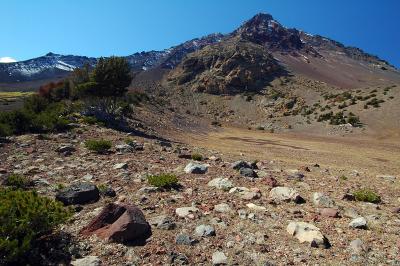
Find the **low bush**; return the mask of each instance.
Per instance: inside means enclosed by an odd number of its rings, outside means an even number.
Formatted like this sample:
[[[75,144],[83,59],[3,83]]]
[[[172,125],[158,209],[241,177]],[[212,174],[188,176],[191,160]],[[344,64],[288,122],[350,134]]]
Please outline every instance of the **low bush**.
[[[178,187],[178,179],[175,175],[171,174],[161,174],[159,175],[152,175],[147,177],[149,184],[156,187],[160,188],[169,189]]]
[[[380,196],[371,190],[367,189],[361,189],[356,191],[352,194],[354,195],[356,200],[359,201],[374,203],[379,203],[381,200]]]
[[[31,191],[14,190],[6,189],[0,189],[0,265],[11,264],[18,264],[30,250],[40,236],[47,233],[56,226],[66,221],[71,216],[71,212],[63,207],[62,203],[53,200],[39,195],[35,192]]]
[[[198,161],[202,161],[203,160],[203,156],[200,154],[194,153],[196,154],[192,154],[191,156],[192,160]]]
[[[4,184],[7,186],[9,186],[15,189],[25,189],[31,185],[31,183],[29,179],[22,175],[18,174],[10,174],[5,180]]]
[[[89,140],[88,139],[85,143],[85,147],[90,150],[99,153],[104,153],[108,151],[112,146],[112,145],[111,141],[106,140],[102,139],[99,140],[93,139]]]

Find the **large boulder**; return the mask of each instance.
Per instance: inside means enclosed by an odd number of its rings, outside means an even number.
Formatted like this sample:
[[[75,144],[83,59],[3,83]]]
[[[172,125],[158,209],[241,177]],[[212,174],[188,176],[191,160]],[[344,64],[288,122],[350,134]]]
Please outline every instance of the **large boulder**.
[[[310,243],[311,247],[320,247],[329,248],[330,246],[329,241],[324,237],[320,231],[320,229],[313,225],[309,223],[303,222],[291,222],[287,227],[287,232],[291,235],[295,237],[302,243],[306,242]]]
[[[58,192],[56,196],[56,199],[64,203],[64,205],[86,204],[87,203],[96,202],[99,198],[99,192],[98,188],[94,185],[90,183],[78,183],[70,186]]]
[[[291,188],[285,187],[275,187],[270,191],[269,198],[274,201],[278,203],[281,202],[288,202],[292,201],[296,203],[300,203],[304,202],[304,200],[299,194],[297,191]]]
[[[99,215],[92,220],[88,225],[81,230],[81,234],[86,235],[90,235],[94,234],[101,238],[114,242],[122,243],[131,242],[144,242],[147,238],[151,236],[151,228],[144,215],[140,209],[134,205],[110,203],[101,211]]]

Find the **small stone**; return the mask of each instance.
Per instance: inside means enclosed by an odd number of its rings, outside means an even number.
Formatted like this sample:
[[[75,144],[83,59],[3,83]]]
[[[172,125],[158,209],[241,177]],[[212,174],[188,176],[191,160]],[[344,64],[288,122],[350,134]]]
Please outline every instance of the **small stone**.
[[[313,194],[313,201],[314,205],[319,206],[325,207],[328,208],[334,207],[335,205],[334,201],[329,197],[326,195],[322,193],[317,192]]]
[[[392,212],[396,214],[396,213],[400,213],[400,207],[397,207],[393,209]]]
[[[172,219],[172,218],[169,217],[165,215],[160,215],[162,216],[158,216],[151,219],[150,222],[151,225],[156,226],[156,228],[164,230],[173,230],[176,226],[176,225]]]
[[[72,144],[64,144],[60,146],[55,150],[59,153],[71,153],[77,150],[75,148]]]
[[[261,206],[259,206],[253,203],[250,203],[245,205],[250,209],[257,211],[266,211],[267,209],[265,207]]]
[[[229,205],[225,203],[220,203],[222,204],[215,205],[214,208],[215,211],[218,212],[222,213],[231,212],[232,210]]]
[[[130,153],[134,151],[134,149],[131,145],[125,144],[119,144],[121,145],[116,145],[115,148],[117,152],[126,153]]]
[[[349,225],[350,227],[360,229],[367,229],[367,222],[365,218],[363,217],[359,217],[355,219],[350,222]]]
[[[349,246],[350,249],[352,253],[357,254],[359,254],[366,250],[365,249],[362,241],[363,240],[357,239],[356,239],[352,241],[351,242]]]
[[[229,191],[233,186],[232,182],[227,178],[216,178],[212,180],[206,184],[211,187],[216,187],[214,188],[220,189],[224,191]]]
[[[205,225],[204,224],[197,226],[195,229],[195,235],[199,237],[202,237],[215,236],[215,230],[212,226],[208,225]]]
[[[339,211],[337,209],[329,208],[322,208],[324,209],[320,210],[320,215],[324,217],[334,218],[338,218],[339,216]]]
[[[194,239],[192,239],[189,235],[185,234],[178,234],[175,239],[175,243],[178,245],[193,245],[197,243],[198,241]]]
[[[199,174],[204,174],[206,173],[208,169],[208,165],[191,162],[189,164],[188,163],[184,169],[185,174],[186,173]]]
[[[128,164],[126,163],[118,163],[117,165],[116,163],[113,167],[113,169],[117,170],[122,169],[126,169],[128,168]]]
[[[320,229],[313,225],[309,223],[303,222],[291,222],[287,227],[287,232],[291,235],[296,237],[300,242],[301,243],[305,242],[309,242],[312,248],[313,247],[320,247],[329,248],[330,246],[329,241],[324,237],[320,231]]]
[[[189,261],[186,255],[179,253],[171,252],[170,257],[170,264],[175,265],[185,265],[189,264]]]
[[[267,177],[266,179],[265,177],[265,182],[268,186],[273,188],[277,186],[278,184],[277,180],[275,178],[271,177]]]
[[[198,213],[199,211],[200,210],[194,207],[181,207],[176,209],[175,212],[178,216],[178,217],[185,218],[194,218],[194,214]]]
[[[242,161],[237,161],[232,164],[231,167],[232,169],[237,170],[241,169],[242,168],[250,168],[250,169],[252,168],[250,164],[246,162],[241,160]]]
[[[93,175],[89,174],[87,174],[82,177],[82,178],[87,181],[89,181],[93,179]]]
[[[256,172],[253,169],[249,168],[242,168],[244,167],[240,168],[239,172],[241,176],[254,178],[258,177]]]
[[[360,217],[360,214],[357,212],[358,211],[352,208],[348,208],[347,210],[346,208],[343,214],[344,218],[345,217],[354,219]]]
[[[241,194],[241,198],[245,200],[250,200],[259,199],[261,196],[261,192],[257,190],[257,191],[252,190],[250,191],[246,191],[239,193]]]
[[[228,258],[227,257],[223,252],[217,251],[213,253],[212,258],[212,264],[215,265],[226,265],[227,263]]]
[[[83,258],[77,259],[71,262],[71,265],[74,266],[100,266],[101,264],[101,260],[96,256],[88,256]]]

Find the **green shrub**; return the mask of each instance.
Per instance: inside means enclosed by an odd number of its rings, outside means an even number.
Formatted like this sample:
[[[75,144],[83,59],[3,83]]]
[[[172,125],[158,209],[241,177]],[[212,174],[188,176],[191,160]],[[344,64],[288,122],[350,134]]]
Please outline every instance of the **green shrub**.
[[[357,127],[361,125],[361,123],[359,117],[351,114],[349,114],[349,117],[347,119],[347,123],[349,123],[353,126]]]
[[[338,178],[341,180],[346,181],[348,178],[344,175],[343,175]]]
[[[192,154],[191,156],[192,160],[198,161],[202,161],[203,160],[203,156],[200,154],[194,153],[196,154]]]
[[[112,146],[112,145],[111,141],[105,140],[103,139],[99,140],[93,139],[91,140],[87,140],[85,143],[86,148],[92,151],[94,151],[98,153],[104,153],[108,151]]]
[[[381,200],[380,196],[371,190],[367,189],[361,189],[356,191],[352,194],[354,195],[356,200],[359,201],[374,203],[379,203]]]
[[[5,185],[12,187],[16,189],[24,189],[28,187],[31,183],[29,179],[22,175],[18,174],[11,174],[6,178],[5,183]]]
[[[62,203],[53,200],[39,195],[35,192],[31,191],[14,190],[6,189],[0,189],[0,265],[11,263],[18,264],[18,260],[22,260],[23,256],[27,254],[34,244],[36,239],[42,235],[47,233],[59,224],[63,223],[71,216],[71,212],[63,207]]]
[[[85,124],[93,125],[97,123],[98,123],[98,121],[96,117],[92,116],[85,116],[82,118],[82,122],[87,123]]]
[[[160,188],[170,189],[171,188],[176,188],[178,185],[178,179],[175,175],[171,174],[159,174],[161,175],[156,175],[148,176],[147,178],[150,185]]]

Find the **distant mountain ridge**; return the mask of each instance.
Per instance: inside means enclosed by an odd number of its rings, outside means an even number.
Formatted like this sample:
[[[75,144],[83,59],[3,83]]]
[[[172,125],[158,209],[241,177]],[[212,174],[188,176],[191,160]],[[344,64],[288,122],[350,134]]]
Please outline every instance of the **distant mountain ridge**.
[[[311,61],[315,61],[321,73],[312,73],[316,78],[321,77],[324,81],[329,81],[329,70],[324,68],[324,64],[336,61],[348,65],[353,65],[355,68],[354,72],[359,74],[336,83],[345,86],[351,84],[351,79],[364,80],[363,76],[369,71],[378,71],[376,75],[385,75],[385,79],[391,80],[392,76],[397,77],[398,71],[387,62],[375,56],[369,54],[358,48],[345,46],[339,42],[317,35],[312,35],[296,29],[289,29],[285,27],[268,14],[260,13],[244,23],[230,34],[211,34],[201,38],[197,38],[161,51],[153,51],[136,53],[125,57],[134,71],[150,70],[154,68],[173,69],[190,53],[200,50],[209,45],[213,45],[224,40],[236,38],[260,45],[272,53],[277,60],[287,67],[306,75],[318,68]],[[74,68],[83,66],[86,62],[92,66],[96,64],[97,59],[83,56],[63,55],[48,53],[47,55],[24,61],[12,63],[0,63],[0,83],[6,83],[21,82],[64,77],[70,73]],[[379,70],[391,70],[390,78],[384,73]],[[332,68],[342,67],[337,65],[331,65]]]

